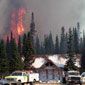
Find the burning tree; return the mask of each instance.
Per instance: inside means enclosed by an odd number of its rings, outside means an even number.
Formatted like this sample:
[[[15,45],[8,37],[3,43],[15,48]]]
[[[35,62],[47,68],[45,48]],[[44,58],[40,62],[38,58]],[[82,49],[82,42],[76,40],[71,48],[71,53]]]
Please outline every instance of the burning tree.
[[[26,25],[25,21],[26,13],[27,15],[25,1],[23,0],[9,0],[8,2],[8,6],[6,11],[8,12],[6,14],[6,18],[5,22],[6,20],[5,24],[6,23],[4,27],[7,29],[6,34],[5,38],[6,37],[8,36],[6,35],[10,36],[10,34],[8,34],[12,32],[13,33],[13,37],[17,39],[18,39],[18,36],[23,35],[25,30],[25,23]]]
[[[25,12],[26,12],[24,8],[20,8],[12,12],[11,19],[11,29],[16,39],[18,35],[22,35],[24,33],[24,29],[23,18],[25,16]]]

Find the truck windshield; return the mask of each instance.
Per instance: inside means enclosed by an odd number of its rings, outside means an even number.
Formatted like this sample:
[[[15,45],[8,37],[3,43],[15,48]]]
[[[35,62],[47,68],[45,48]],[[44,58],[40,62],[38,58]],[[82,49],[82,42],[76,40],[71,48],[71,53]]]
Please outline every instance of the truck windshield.
[[[22,73],[13,73],[10,75],[15,76],[22,76]]]
[[[73,73],[69,73],[69,75],[79,75],[79,73],[77,73],[71,72]]]

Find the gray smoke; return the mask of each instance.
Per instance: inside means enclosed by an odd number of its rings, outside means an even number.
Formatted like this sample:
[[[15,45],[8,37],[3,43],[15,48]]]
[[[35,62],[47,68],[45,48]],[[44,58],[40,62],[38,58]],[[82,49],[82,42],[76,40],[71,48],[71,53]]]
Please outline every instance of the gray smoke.
[[[42,36],[45,34],[48,34],[51,30],[53,34],[54,37],[56,33],[57,34],[60,33],[60,29],[62,26],[66,26],[65,27],[67,31],[69,27],[72,27],[73,29],[73,25],[75,27],[77,22],[80,22],[81,28],[82,31],[85,27],[85,0],[0,0],[0,35],[4,34],[9,33],[10,29],[10,14],[12,10],[21,6],[25,6],[27,8],[28,16],[31,17],[31,12],[34,12],[35,15],[36,29],[41,37]],[[30,17],[29,20],[27,23],[30,23]]]
[[[55,34],[59,34],[60,32],[61,27],[64,26],[65,26],[65,28],[67,31],[69,27],[73,28],[73,26],[75,27],[77,22],[80,22],[81,28],[81,30],[85,28],[85,0],[27,0],[28,2],[28,6],[29,10],[34,11],[35,15],[35,19],[37,26],[36,28],[40,31],[37,32],[39,32],[41,36],[45,34],[48,34],[50,30],[51,32],[52,30],[52,32],[55,37]]]
[[[11,29],[10,30],[11,22],[11,16],[13,11],[16,10],[16,11],[21,7],[26,7],[24,3],[24,0],[0,0],[0,37],[2,37],[2,36],[10,33]]]

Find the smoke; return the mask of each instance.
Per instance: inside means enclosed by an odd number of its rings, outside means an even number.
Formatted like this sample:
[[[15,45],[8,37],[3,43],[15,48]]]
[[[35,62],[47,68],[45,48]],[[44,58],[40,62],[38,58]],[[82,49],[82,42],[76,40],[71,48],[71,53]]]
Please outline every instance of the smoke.
[[[5,23],[6,13],[7,15],[6,11],[7,5],[6,4],[8,3],[7,0],[0,0],[0,37],[6,32],[4,28],[3,28],[5,25]]]
[[[11,16],[12,12],[16,10],[17,11],[20,7],[24,7],[25,8],[26,7],[24,3],[24,0],[0,0],[0,37],[3,37],[1,36],[6,35],[10,33],[11,31],[10,26],[11,28]]]
[[[70,26],[71,28],[76,27],[77,22],[80,22],[81,30],[84,29],[85,25],[84,22],[85,24],[85,0],[27,0],[28,4],[27,2],[29,10],[33,11],[35,15],[36,27],[38,31],[39,34],[40,32],[40,36],[45,35],[43,34],[48,34],[50,30],[52,33],[54,37],[56,34],[60,34],[61,27],[64,26],[65,26],[65,29],[68,30]]]
[[[60,34],[60,28],[63,26],[65,26],[65,28],[67,31],[69,27],[72,27],[73,29],[73,25],[75,27],[77,22],[80,22],[81,30],[82,31],[85,27],[85,0],[78,0],[80,1],[76,0],[0,0],[0,35],[2,35],[9,34],[10,32],[10,15],[12,11],[22,6],[26,7],[28,15],[27,13],[27,15],[25,18],[26,19],[28,20],[25,20],[26,23],[30,23],[30,18],[29,18],[30,16],[33,11],[34,12],[35,20],[36,28],[37,32],[40,36],[41,38],[44,34],[48,34],[51,31],[53,34],[54,37],[56,34]],[[30,27],[27,27],[29,25],[29,24],[26,26],[27,28],[26,29]],[[28,18],[27,16],[28,16],[29,16]]]

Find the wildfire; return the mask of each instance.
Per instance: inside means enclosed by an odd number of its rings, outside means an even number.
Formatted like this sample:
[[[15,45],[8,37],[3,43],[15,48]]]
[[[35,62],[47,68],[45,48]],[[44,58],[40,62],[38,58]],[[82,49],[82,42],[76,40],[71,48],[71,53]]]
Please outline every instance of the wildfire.
[[[13,11],[11,17],[11,29],[13,33],[15,38],[17,38],[18,35],[22,35],[24,32],[24,28],[23,19],[26,13],[26,10],[24,8],[20,8],[18,9]]]
[[[18,35],[20,35],[24,32],[23,19],[23,18],[25,14],[25,9],[24,8],[20,8],[18,14],[18,18],[17,29]]]

